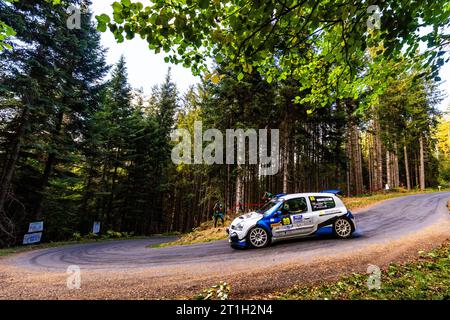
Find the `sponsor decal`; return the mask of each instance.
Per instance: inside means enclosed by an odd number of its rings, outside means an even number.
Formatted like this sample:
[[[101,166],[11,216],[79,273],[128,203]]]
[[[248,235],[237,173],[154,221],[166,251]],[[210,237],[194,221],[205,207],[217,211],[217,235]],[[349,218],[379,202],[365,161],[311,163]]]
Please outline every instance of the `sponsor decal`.
[[[332,211],[321,211],[319,214],[319,216],[329,215],[334,214],[338,214],[342,212],[339,210],[334,210]]]
[[[335,210],[331,211],[326,212],[332,214],[337,213],[335,214],[340,213],[342,212],[339,210]]]
[[[284,217],[282,220],[282,224],[285,225],[289,225],[291,224],[291,220],[290,217]]]
[[[313,220],[310,218],[307,218],[303,219],[304,223],[309,223]]]
[[[294,218],[294,225],[297,226],[304,226],[310,224],[311,224],[312,220],[312,218],[310,217],[303,218],[302,216],[302,219],[299,219],[295,220]]]
[[[297,215],[292,217],[294,222],[299,221],[301,221],[303,219],[303,215]]]
[[[329,197],[328,198],[322,197],[323,198],[319,198],[318,197],[317,202],[321,202],[334,201],[333,198]]]
[[[277,223],[271,224],[270,227],[273,228],[278,227],[282,225],[281,222],[279,222]]]

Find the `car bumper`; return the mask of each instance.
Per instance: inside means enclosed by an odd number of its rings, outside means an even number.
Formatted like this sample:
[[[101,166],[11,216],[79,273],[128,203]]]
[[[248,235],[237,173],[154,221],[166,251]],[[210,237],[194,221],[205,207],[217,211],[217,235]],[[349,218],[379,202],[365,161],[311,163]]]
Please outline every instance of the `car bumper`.
[[[356,222],[355,218],[351,212],[349,211],[348,211],[346,216],[350,219],[353,225],[353,231],[357,230],[356,229]]]
[[[226,231],[229,236],[229,242],[231,246],[240,247],[246,247],[247,245],[245,237],[245,235],[242,235],[242,232],[239,232],[235,230],[231,230],[230,228],[227,228]]]

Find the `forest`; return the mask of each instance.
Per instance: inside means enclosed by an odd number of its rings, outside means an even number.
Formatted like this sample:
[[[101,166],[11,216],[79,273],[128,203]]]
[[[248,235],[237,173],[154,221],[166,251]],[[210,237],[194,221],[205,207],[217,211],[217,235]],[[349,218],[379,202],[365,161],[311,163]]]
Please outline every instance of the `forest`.
[[[354,196],[398,189],[421,189],[448,185],[450,177],[450,122],[438,107],[445,96],[438,73],[448,54],[448,35],[438,33],[438,27],[428,35],[414,36],[417,26],[404,21],[420,17],[425,24],[442,27],[449,24],[450,6],[446,3],[437,18],[429,19],[429,11],[443,3],[423,1],[411,11],[414,17],[401,16],[405,23],[390,29],[398,35],[368,30],[364,19],[341,23],[331,16],[359,10],[368,14],[351,1],[337,1],[341,6],[333,7],[332,2],[314,6],[315,1],[268,1],[253,11],[240,1],[232,1],[225,11],[223,1],[173,1],[180,6],[166,7],[164,1],[155,1],[152,8],[125,0],[114,4],[114,17],[93,15],[86,0],[45,1],[0,1],[0,167],[0,247],[20,243],[31,221],[45,221],[44,240],[69,240],[74,233],[89,234],[94,221],[101,221],[103,231],[112,230],[144,235],[177,231],[186,232],[211,218],[211,209],[216,201],[222,202],[228,215],[255,210],[264,193],[291,193],[339,189],[347,196]],[[194,121],[202,121],[204,129],[280,129],[279,173],[265,176],[259,174],[260,164],[174,164],[171,159],[173,129],[183,128],[193,132]],[[106,49],[100,45],[101,32],[112,32],[120,43],[139,35],[148,41],[150,50],[167,52],[167,63],[182,63],[202,79],[186,92],[179,92],[170,70],[148,96],[128,83],[127,61],[123,57],[113,65],[106,64]],[[69,29],[67,25],[69,3],[82,8],[80,29]],[[222,34],[213,21],[233,11],[237,5],[240,9],[222,26],[231,36]],[[257,27],[265,11],[275,12],[279,12],[267,26]],[[427,54],[419,54],[418,41],[433,42]],[[390,10],[403,11],[404,7],[388,1]],[[396,39],[404,37],[408,50],[398,50],[402,44]],[[381,20],[382,29],[397,22]],[[197,23],[187,21],[189,4],[191,19]]]

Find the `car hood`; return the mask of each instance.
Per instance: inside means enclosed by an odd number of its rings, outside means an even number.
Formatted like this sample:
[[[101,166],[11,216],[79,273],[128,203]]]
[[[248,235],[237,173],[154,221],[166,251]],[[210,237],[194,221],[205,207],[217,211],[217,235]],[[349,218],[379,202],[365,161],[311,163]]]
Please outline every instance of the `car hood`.
[[[263,215],[259,213],[255,212],[251,212],[240,216],[233,220],[232,224],[235,225],[241,222],[246,222],[250,221],[257,220],[261,219]]]

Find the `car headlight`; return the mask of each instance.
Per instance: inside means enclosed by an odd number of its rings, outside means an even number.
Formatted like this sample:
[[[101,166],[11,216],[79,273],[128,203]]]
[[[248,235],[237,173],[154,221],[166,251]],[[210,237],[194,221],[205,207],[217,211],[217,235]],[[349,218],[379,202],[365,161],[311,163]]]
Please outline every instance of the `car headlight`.
[[[236,225],[236,230],[241,231],[243,230],[244,224],[245,223],[241,222]]]

